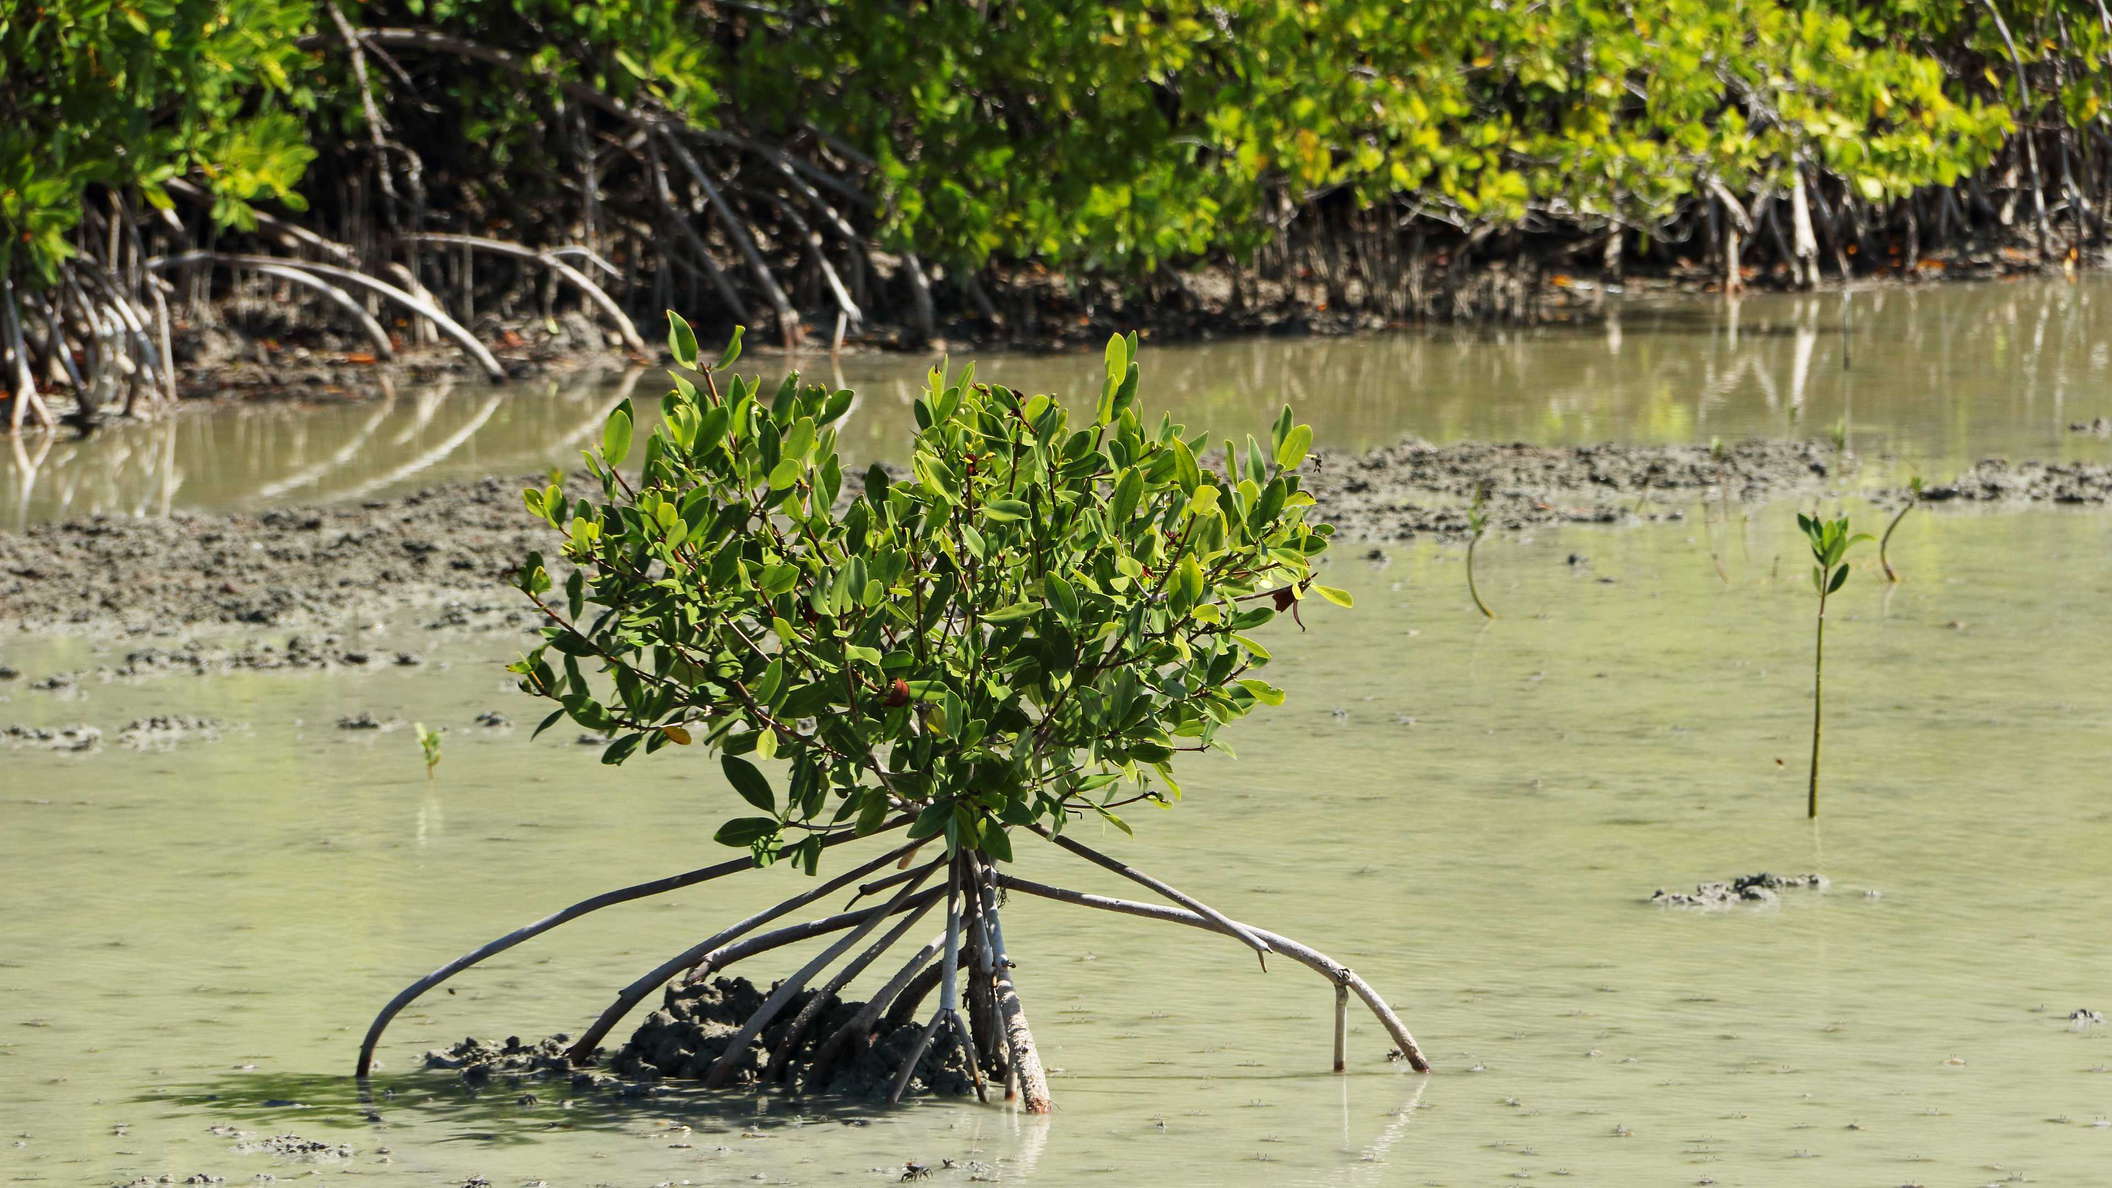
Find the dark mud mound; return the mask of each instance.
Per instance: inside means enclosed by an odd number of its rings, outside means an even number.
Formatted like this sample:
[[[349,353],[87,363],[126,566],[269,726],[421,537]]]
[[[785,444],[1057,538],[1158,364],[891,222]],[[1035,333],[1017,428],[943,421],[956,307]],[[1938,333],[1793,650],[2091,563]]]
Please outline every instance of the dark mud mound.
[[[743,978],[721,978],[668,991],[662,1009],[653,1012],[609,1063],[618,1075],[640,1079],[702,1079],[746,1021],[764,1001],[765,993]],[[866,1099],[884,1099],[920,1035],[922,1024],[895,1012],[880,1021],[872,1043],[855,1039],[833,1054],[826,1067],[813,1063],[827,1043],[865,1004],[841,1000],[825,1007],[804,1032],[789,1063],[803,1092]],[[904,1095],[964,1096],[974,1092],[969,1069],[957,1045],[943,1043],[943,1033],[926,1048]],[[817,991],[807,990],[794,997],[757,1039],[739,1054],[729,1084],[758,1085],[771,1059]]]
[[[611,1089],[627,1096],[647,1095],[659,1085],[702,1080],[767,994],[744,978],[722,978],[666,991],[663,1002],[612,1056],[599,1051],[607,1072],[577,1069],[567,1063],[568,1038],[561,1035],[530,1043],[511,1036],[501,1045],[470,1038],[426,1055],[426,1068],[454,1070],[471,1086],[518,1085],[559,1079],[579,1088]],[[831,1053],[826,1067],[814,1063],[832,1038],[865,1004],[853,1000],[829,1004],[808,1026],[787,1066],[799,1092],[862,1100],[883,1100],[920,1035],[921,1024],[906,1017],[883,1017],[871,1042],[854,1039]],[[958,1046],[945,1043],[941,1033],[922,1054],[904,1096],[929,1095],[959,1097],[974,1093],[970,1072]],[[768,1028],[738,1056],[728,1086],[758,1086],[771,1058],[817,991],[809,990],[796,995]],[[1002,1066],[986,1058],[985,1078],[1001,1082]]]
[[[2084,462],[2050,463],[2031,461],[2015,464],[2002,459],[1986,459],[1949,483],[1928,487],[1920,497],[1926,502],[1966,501],[1973,502],[2045,502],[2065,504],[2103,505],[2112,500],[2112,466]]]
[[[1344,537],[1404,539],[1419,535],[1463,536],[1469,531],[1468,510],[1477,494],[1485,494],[1491,525],[1508,530],[1554,523],[1614,523],[1634,519],[1682,519],[1684,509],[1650,506],[1652,498],[1687,501],[1697,497],[1750,501],[1822,483],[1840,467],[1838,452],[1813,442],[1755,440],[1720,447],[1595,445],[1564,447],[1466,442],[1441,447],[1414,440],[1356,457],[1332,455],[1317,460],[1310,486],[1319,504],[1319,517],[1334,522]]]
[[[1692,893],[1668,891],[1660,888],[1650,897],[1649,902],[1668,907],[1711,909],[1774,904],[1779,902],[1779,892],[1792,889],[1826,890],[1830,883],[1824,876],[1814,873],[1797,876],[1784,876],[1763,872],[1756,874],[1737,876],[1727,881],[1698,884]]]

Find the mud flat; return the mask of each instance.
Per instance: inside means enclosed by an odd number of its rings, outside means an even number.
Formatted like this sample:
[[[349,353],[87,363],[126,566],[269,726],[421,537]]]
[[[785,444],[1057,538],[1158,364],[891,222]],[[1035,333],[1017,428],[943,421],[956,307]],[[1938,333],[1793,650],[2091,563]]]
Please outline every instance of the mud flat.
[[[0,628],[84,627],[108,634],[173,637],[178,643],[135,651],[102,676],[417,662],[412,657],[366,654],[329,635],[296,636],[276,645],[253,633],[241,647],[199,645],[184,638],[186,630],[218,625],[313,627],[410,609],[428,612],[427,629],[522,629],[532,621],[507,587],[512,570],[529,551],[555,545],[549,530],[527,515],[518,493],[530,479],[494,477],[439,485],[392,498],[226,515],[180,514],[161,519],[100,516],[0,534]],[[1697,499],[1748,502],[1837,486],[1844,458],[1829,445],[1806,441],[1754,440],[1721,446],[1543,446],[1470,442],[1441,446],[1412,441],[1366,454],[1316,456],[1309,483],[1321,517],[1336,524],[1343,539],[1383,541],[1464,535],[1471,503],[1481,494],[1494,528],[1513,531],[1559,523],[1615,523],[1682,518]],[[2103,503],[2112,500],[2112,467],[1991,460],[1924,493],[1925,501]]]

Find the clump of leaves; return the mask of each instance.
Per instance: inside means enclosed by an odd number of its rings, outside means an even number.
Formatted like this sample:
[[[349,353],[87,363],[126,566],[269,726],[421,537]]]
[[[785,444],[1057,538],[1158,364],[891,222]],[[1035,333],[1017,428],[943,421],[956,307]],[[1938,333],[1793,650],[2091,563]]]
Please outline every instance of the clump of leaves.
[[[525,691],[559,704],[538,730],[564,719],[613,735],[604,763],[694,742],[716,749],[745,810],[716,826],[717,841],[815,869],[826,838],[912,812],[911,834],[1006,861],[1017,827],[1058,830],[1075,815],[1097,815],[1128,831],[1118,808],[1177,800],[1176,754],[1222,748],[1221,727],[1285,695],[1257,674],[1271,655],[1250,633],[1312,594],[1347,607],[1350,597],[1313,579],[1333,529],[1308,523],[1298,470],[1313,436],[1285,409],[1262,442],[1251,436],[1203,462],[1207,440],[1164,417],[1148,426],[1139,410],[1135,336],[1110,338],[1095,414],[1078,426],[1063,403],[934,369],[914,407],[917,431],[907,472],[844,473],[834,430],[854,396],[791,377],[769,392],[757,377],[715,377],[738,358],[738,336],[697,385],[679,371],[655,429],[633,450],[638,414],[627,402],[610,414],[600,448],[587,453],[591,497],[572,497],[555,483],[525,492],[527,507],[560,535],[565,577],[538,553],[521,568],[518,583],[547,619],[542,642],[512,667]],[[670,314],[672,354],[685,370],[699,362],[690,326]]]
[[[1827,600],[1845,584],[1850,571],[1845,561],[1846,553],[1857,544],[1872,540],[1868,533],[1852,534],[1848,517],[1826,520],[1798,513],[1798,522],[1813,556],[1812,583],[1818,598],[1814,660],[1814,706],[1808,792],[1808,816],[1815,818],[1818,812],[1818,794],[1823,721],[1823,655]]]
[[[1918,473],[1909,478],[1907,500],[1889,522],[1880,540],[1880,562],[1888,582],[1897,584],[1901,579],[1889,561],[1889,542],[1893,533],[1906,515],[1918,505],[1924,488],[1924,480]]]
[[[421,750],[428,778],[430,778],[441,759],[442,738],[439,732],[430,730],[421,722],[416,722],[413,727]]]

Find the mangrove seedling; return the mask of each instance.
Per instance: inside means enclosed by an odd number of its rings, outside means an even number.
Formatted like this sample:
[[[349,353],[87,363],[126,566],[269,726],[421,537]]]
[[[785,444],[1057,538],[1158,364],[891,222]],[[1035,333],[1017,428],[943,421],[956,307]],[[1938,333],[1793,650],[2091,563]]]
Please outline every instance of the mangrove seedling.
[[[1889,540],[1901,521],[1919,502],[1924,484],[1922,477],[1916,474],[1910,477],[1907,488],[1908,494],[1907,501],[1891,519],[1880,539],[1880,563],[1889,583],[1898,583],[1901,579],[1890,563],[1888,554]]]
[[[1814,657],[1813,716],[1808,792],[1808,817],[1817,817],[1823,721],[1823,662],[1827,602],[1845,583],[1850,572],[1844,558],[1853,545],[1873,539],[1869,534],[1851,534],[1848,517],[1826,520],[1798,513],[1798,522],[1813,555],[1812,582],[1818,598]]]
[[[827,1092],[838,1065],[883,1066],[899,1099],[934,1040],[941,1063],[959,1054],[980,1094],[985,1075],[1038,1112],[1051,1101],[1008,954],[1021,938],[998,918],[1006,892],[1186,925],[1304,964],[1325,978],[1339,1014],[1351,992],[1373,1011],[1402,1059],[1429,1069],[1411,1034],[1364,979],[1307,945],[1241,922],[1072,836],[1081,819],[1129,833],[1128,805],[1168,807],[1182,796],[1174,766],[1180,754],[1222,749],[1222,727],[1285,696],[1259,675],[1271,655],[1255,632],[1311,595],[1347,607],[1351,597],[1314,580],[1333,529],[1311,522],[1299,472],[1313,435],[1285,409],[1266,436],[1202,456],[1209,441],[1164,418],[1149,426],[1139,411],[1135,336],[1110,338],[1095,413],[1075,426],[1065,403],[933,369],[918,400],[907,468],[845,474],[835,435],[854,394],[788,379],[774,389],[730,372],[739,341],[701,371],[690,326],[670,314],[676,384],[635,452],[636,410],[620,403],[586,461],[593,489],[582,496],[554,484],[524,492],[528,510],[559,538],[558,558],[529,555],[517,582],[543,621],[540,643],[511,667],[524,691],[557,704],[538,730],[566,720],[613,737],[601,759],[611,765],[673,746],[715,750],[737,810],[715,823],[715,839],[740,857],[593,896],[458,958],[399,993],[371,1025],[359,1055],[363,1075],[386,1023],[415,998],[467,967],[596,909],[771,865],[816,875],[831,848],[877,840],[884,849],[780,903],[688,946],[626,986],[568,1050],[578,1063],[643,1000],[676,977],[720,975],[738,960],[804,939],[841,934],[675,1072],[717,1087],[733,1082]],[[1085,894],[1010,873],[1016,847],[1035,842],[1113,871],[1171,901],[1163,906]],[[836,993],[943,902],[944,925],[867,1004],[835,1023]],[[874,904],[766,931],[763,926],[857,882]],[[934,990],[939,1003],[919,1032],[913,1022]]]
[[[414,723],[414,728],[424,761],[427,777],[431,778],[437,765],[441,759],[441,735],[436,731],[428,730],[422,722]]]
[[[1483,489],[1478,491],[1468,514],[1469,538],[1466,554],[1466,576],[1470,597],[1478,610],[1489,620],[1496,617],[1479,595],[1474,572],[1474,559],[1476,547],[1486,531],[1488,520],[1486,510],[1487,490]]]

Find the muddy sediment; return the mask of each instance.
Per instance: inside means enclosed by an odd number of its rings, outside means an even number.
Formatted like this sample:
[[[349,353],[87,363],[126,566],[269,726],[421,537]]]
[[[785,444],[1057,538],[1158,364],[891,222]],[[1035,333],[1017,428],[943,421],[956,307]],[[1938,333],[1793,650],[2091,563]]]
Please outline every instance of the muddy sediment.
[[[470,1038],[426,1054],[427,1069],[452,1070],[472,1086],[558,1080],[579,1088],[611,1089],[631,1096],[650,1091],[654,1085],[701,1081],[751,1015],[763,1004],[768,991],[736,976],[668,989],[660,1009],[651,1012],[620,1049],[595,1053],[604,1070],[574,1068],[566,1059],[567,1037],[561,1035],[530,1043],[511,1036],[501,1045]],[[832,1052],[826,1066],[815,1063],[831,1038],[866,1005],[856,1001],[834,1001],[821,1011],[797,1040],[797,1051],[787,1063],[800,1093],[863,1100],[884,1100],[922,1032],[921,1024],[892,1013],[882,1019],[871,1042],[855,1040]],[[923,1052],[903,1095],[969,1096],[975,1091],[967,1063],[958,1045],[946,1042],[942,1033]],[[793,997],[775,1019],[738,1056],[727,1086],[754,1087],[817,990],[806,990]],[[986,1062],[985,1079],[1003,1082],[1003,1067]]]
[[[170,673],[417,663],[414,654],[373,652],[327,632],[363,617],[423,607],[426,629],[522,629],[534,623],[527,607],[506,588],[514,568],[531,549],[551,549],[555,539],[520,504],[525,478],[487,478],[444,484],[392,498],[226,515],[179,514],[159,519],[101,516],[0,534],[0,629],[72,625],[118,634],[173,639],[67,679],[114,679]],[[1481,497],[1493,529],[1512,531],[1562,523],[1616,523],[1686,518],[1696,500],[1744,502],[1834,487],[1848,458],[1826,443],[1756,439],[1718,447],[1597,445],[1561,447],[1471,442],[1440,446],[1414,441],[1360,455],[1316,455],[1309,480],[1321,518],[1333,522],[1344,539],[1383,541],[1466,535],[1470,508]],[[1923,493],[1927,503],[2000,501],[2101,504],[2112,501],[2112,466],[1990,460]],[[214,624],[299,627],[305,632],[228,646],[185,639],[185,630]]]
[[[1693,892],[1675,892],[1660,888],[1649,897],[1649,903],[1666,907],[1706,909],[1772,905],[1780,902],[1780,891],[1803,889],[1824,892],[1830,885],[1830,880],[1817,873],[1785,876],[1762,872],[1755,874],[1736,876],[1729,880],[1697,884]]]
[[[1920,498],[1925,502],[2026,502],[2099,505],[2112,501],[2112,466],[2085,462],[2049,463],[2034,461],[2013,463],[2000,459],[1984,460],[1949,482],[1925,488]]]
[[[1704,496],[1749,502],[1824,483],[1842,467],[1842,455],[1829,446],[1804,441],[1754,440],[1720,446],[1634,446],[1607,444],[1567,447],[1471,442],[1440,446],[1413,440],[1358,456],[1323,455],[1313,465],[1310,487],[1319,503],[1319,516],[1335,524],[1343,538],[1395,540],[1426,536],[1464,536],[1474,500],[1481,497],[1491,526],[1505,531],[1558,523],[1621,523],[1629,520],[1684,517],[1683,508],[1650,502]]]

